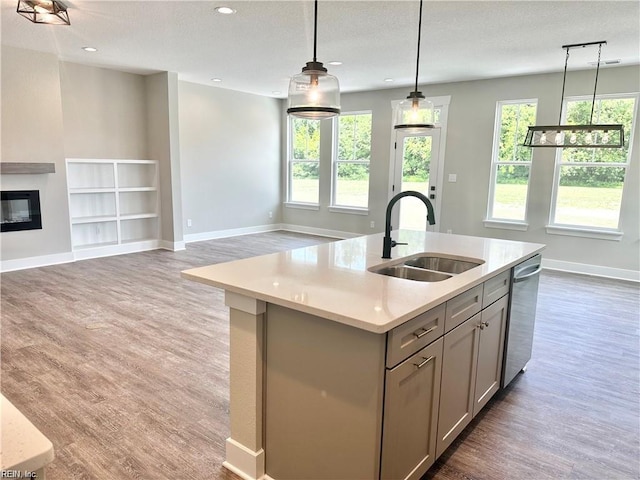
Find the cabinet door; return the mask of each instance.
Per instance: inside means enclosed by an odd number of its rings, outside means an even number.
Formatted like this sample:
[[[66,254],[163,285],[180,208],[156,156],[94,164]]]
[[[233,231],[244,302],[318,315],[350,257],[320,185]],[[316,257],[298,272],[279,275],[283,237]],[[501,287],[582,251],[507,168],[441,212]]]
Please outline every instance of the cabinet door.
[[[440,338],[393,369],[387,371],[386,377],[381,475],[381,479],[419,479],[435,461],[436,445],[437,420],[440,392],[443,339]]]
[[[481,312],[480,333],[474,403],[473,413],[474,417],[499,389],[501,376],[508,302],[509,295],[506,295]]]
[[[444,336],[442,377],[440,406],[438,424],[438,439],[436,456],[440,456],[472,419],[473,413],[475,381],[476,377],[477,355],[479,339],[481,314],[478,313]]]

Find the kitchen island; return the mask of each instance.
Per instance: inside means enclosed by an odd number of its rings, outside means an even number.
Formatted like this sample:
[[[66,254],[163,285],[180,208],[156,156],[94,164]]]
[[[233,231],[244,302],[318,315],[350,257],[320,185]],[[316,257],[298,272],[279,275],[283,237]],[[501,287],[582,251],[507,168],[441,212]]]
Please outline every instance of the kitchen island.
[[[183,277],[224,289],[226,303],[230,308],[230,389],[231,435],[228,440],[225,466],[246,478],[300,479],[309,478],[419,478],[498,389],[500,376],[511,267],[541,251],[544,245],[465,236],[402,230],[394,233],[395,241],[408,243],[394,248],[391,261],[381,259],[383,234],[373,235],[184,271]],[[386,276],[370,271],[427,253],[432,256],[475,261],[480,265],[441,281],[424,282]]]

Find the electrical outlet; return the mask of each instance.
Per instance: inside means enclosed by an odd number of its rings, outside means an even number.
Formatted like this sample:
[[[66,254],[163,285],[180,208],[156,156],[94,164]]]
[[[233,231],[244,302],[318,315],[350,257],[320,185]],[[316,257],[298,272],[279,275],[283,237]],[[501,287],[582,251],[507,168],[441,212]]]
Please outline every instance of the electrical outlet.
[[[269,211],[269,219],[272,219],[273,217],[273,212],[271,211]]]
[[[375,228],[375,222],[373,221],[370,222],[370,227],[371,229]]]
[[[448,181],[451,183],[453,183],[457,182],[457,174],[453,174],[453,173],[448,175]]]
[[[452,234],[452,230],[451,229],[447,229],[446,233],[448,234]]]
[[[187,219],[187,227],[192,227],[192,219]]]

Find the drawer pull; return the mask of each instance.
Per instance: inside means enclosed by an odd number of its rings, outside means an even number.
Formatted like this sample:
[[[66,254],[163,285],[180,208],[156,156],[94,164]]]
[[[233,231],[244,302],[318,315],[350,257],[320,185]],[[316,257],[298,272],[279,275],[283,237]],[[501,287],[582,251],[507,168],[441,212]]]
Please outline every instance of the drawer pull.
[[[428,329],[421,328],[419,332],[415,332],[412,334],[416,336],[416,338],[420,338],[435,330],[437,327],[437,325],[434,326]]]
[[[433,356],[431,356],[427,358],[422,357],[423,359],[423,361],[422,362],[418,364],[414,364],[418,369],[421,368],[429,362],[435,357]]]

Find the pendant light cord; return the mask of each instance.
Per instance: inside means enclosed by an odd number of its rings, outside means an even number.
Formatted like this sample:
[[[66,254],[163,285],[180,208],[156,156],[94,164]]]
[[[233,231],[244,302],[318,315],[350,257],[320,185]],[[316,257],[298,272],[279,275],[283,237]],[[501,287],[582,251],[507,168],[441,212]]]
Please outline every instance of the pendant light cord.
[[[416,70],[415,87],[414,91],[417,92],[418,90],[418,84],[419,64],[420,52],[421,34],[422,14],[423,4],[423,0],[420,0],[419,15],[418,41],[417,46]]]
[[[602,45],[600,42],[599,47],[597,66],[595,79],[594,86],[594,90],[593,95],[591,112],[590,119],[590,124],[593,124],[593,116],[595,104],[597,86],[600,63],[601,55],[601,49]]]
[[[317,62],[317,57],[316,53],[317,49],[317,27],[318,5],[318,0],[315,0],[314,11],[314,31],[313,62]]]
[[[569,51],[569,47],[566,47],[566,55],[565,62],[563,79],[563,83],[561,97],[561,105],[558,123],[558,125],[561,125],[562,119],[562,114],[564,103],[564,97],[566,80],[567,68],[569,57],[570,56]]]

